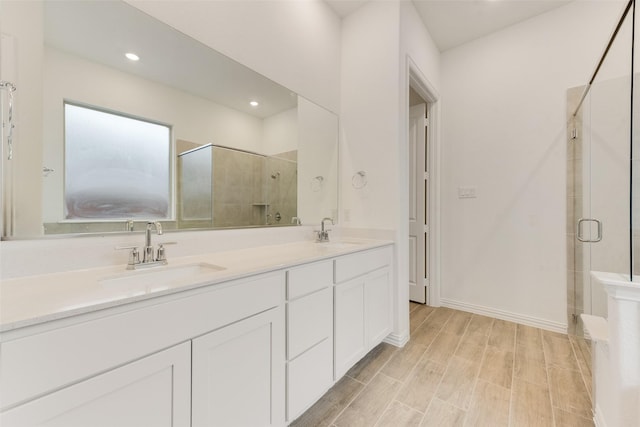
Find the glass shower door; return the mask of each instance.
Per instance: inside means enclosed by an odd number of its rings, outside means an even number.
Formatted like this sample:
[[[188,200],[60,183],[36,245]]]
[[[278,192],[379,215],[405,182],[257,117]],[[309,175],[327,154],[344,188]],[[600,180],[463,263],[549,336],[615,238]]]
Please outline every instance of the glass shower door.
[[[631,270],[630,242],[630,183],[631,99],[632,19],[629,13],[592,85],[582,109],[583,130],[581,163],[582,173],[582,212],[579,216],[577,238],[582,241],[582,259],[583,271],[583,311],[598,316],[607,317],[607,294],[600,284],[590,276],[591,271],[613,272],[628,275]]]

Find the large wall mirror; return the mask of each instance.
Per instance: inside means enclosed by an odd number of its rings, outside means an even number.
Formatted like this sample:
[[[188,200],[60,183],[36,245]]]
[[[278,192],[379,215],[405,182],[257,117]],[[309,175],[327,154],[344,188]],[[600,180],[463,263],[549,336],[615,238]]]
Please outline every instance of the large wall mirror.
[[[41,232],[37,237],[55,234],[137,231],[146,220],[160,220],[166,230],[280,226],[319,221],[323,216],[334,216],[337,211],[338,117],[330,112],[121,1],[92,2],[64,1],[30,2],[30,12],[42,15],[30,22],[42,22],[42,28],[32,28],[36,37],[41,37],[42,91],[42,171]],[[21,52],[16,49],[6,49],[1,58],[6,70]],[[5,172],[29,160],[26,155],[13,165],[4,162],[5,188],[12,183]],[[0,28],[6,45],[21,45],[14,40],[25,35],[13,35]],[[6,226],[4,238],[36,237],[13,232]],[[16,157],[20,156],[21,133],[16,129]],[[33,197],[4,189],[12,198]],[[18,77],[16,104],[21,103]],[[5,215],[12,206],[3,206]]]

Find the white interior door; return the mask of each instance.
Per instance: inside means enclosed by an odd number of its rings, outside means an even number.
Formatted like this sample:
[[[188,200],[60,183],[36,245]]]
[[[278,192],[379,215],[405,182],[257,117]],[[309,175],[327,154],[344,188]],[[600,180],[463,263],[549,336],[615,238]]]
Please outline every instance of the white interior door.
[[[420,303],[427,303],[428,272],[428,228],[426,210],[428,202],[428,175],[426,158],[428,153],[427,134],[426,104],[420,104],[410,108],[409,139],[409,171],[410,181],[409,216],[409,259],[410,269],[409,276],[410,300]]]

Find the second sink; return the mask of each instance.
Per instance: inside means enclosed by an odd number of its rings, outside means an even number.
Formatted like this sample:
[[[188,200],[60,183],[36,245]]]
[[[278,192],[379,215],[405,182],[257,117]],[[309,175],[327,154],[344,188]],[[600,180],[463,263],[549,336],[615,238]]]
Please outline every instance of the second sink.
[[[345,249],[350,249],[355,248],[363,244],[358,242],[344,241],[329,241],[327,242],[320,242],[316,244],[320,247],[329,248],[338,250]]]

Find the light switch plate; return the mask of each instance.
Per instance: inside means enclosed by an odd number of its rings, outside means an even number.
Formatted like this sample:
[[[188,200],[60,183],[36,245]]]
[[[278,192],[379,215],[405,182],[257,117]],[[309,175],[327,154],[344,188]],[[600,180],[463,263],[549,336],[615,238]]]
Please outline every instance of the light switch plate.
[[[458,198],[462,199],[465,198],[476,198],[477,196],[477,191],[476,187],[458,187]]]

